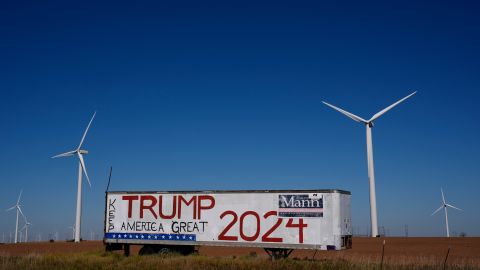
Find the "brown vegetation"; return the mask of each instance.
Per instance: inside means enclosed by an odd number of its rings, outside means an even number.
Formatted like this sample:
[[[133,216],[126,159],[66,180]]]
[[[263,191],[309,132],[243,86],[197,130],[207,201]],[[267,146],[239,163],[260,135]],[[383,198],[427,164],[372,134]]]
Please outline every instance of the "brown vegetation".
[[[272,263],[262,249],[252,248],[201,247],[199,251],[200,256],[175,256],[167,258],[156,256],[142,257],[136,256],[139,247],[133,248],[131,258],[124,258],[118,253],[108,255],[103,252],[103,244],[99,241],[86,241],[79,244],[62,242],[52,243],[29,243],[0,245],[0,269],[31,268],[43,269],[54,268],[88,268],[111,269],[120,267],[125,268],[132,268],[143,265],[147,268],[157,269],[160,265],[164,269],[223,269],[227,268],[242,269],[312,269],[316,268],[337,269],[369,269],[378,266],[381,256],[382,242],[386,239],[385,254],[385,269],[435,269],[441,266],[449,246],[450,251],[447,263],[450,269],[480,269],[480,238],[381,238],[377,239],[356,237],[353,242],[353,249],[341,251],[323,251],[297,250],[293,252],[290,259]]]

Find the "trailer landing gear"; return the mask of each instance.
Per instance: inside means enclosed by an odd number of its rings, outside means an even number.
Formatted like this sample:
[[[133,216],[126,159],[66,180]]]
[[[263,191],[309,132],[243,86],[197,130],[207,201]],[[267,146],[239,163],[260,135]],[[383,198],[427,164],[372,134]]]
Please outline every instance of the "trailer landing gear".
[[[124,256],[128,257],[130,254],[130,245],[128,244],[124,244],[123,247],[124,252]]]
[[[293,251],[293,249],[274,248],[266,248],[264,249],[270,257],[272,261],[274,261],[280,259],[284,259],[288,257]]]
[[[105,245],[105,250],[106,252],[110,252],[118,250],[123,250],[124,256],[128,257],[130,254],[130,244],[129,244],[110,243],[109,243]]]

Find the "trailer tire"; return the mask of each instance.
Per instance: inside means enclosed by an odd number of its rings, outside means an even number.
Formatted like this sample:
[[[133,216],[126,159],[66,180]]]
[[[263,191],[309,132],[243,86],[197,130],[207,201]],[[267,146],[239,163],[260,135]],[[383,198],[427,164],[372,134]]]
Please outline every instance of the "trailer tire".
[[[141,256],[146,255],[152,255],[156,253],[154,248],[152,246],[148,245],[144,245],[139,251],[139,255]]]
[[[167,255],[172,253],[174,251],[171,248],[167,247],[160,247],[157,252],[158,254],[163,255]]]
[[[183,246],[179,246],[177,249],[177,251],[181,254],[185,256],[192,254],[195,252],[195,246],[192,246],[187,245]]]

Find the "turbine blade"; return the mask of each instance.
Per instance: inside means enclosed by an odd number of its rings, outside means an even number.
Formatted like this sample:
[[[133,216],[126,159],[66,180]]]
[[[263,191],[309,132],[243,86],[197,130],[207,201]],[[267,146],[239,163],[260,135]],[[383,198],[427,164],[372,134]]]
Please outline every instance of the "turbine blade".
[[[16,206],[17,205],[13,206],[10,208],[6,209],[6,211],[10,211],[16,208]]]
[[[376,119],[391,109],[396,106],[400,103],[417,93],[417,90],[409,95],[403,98],[389,106],[377,113],[373,116],[372,117],[368,122],[374,121]]]
[[[23,194],[23,189],[22,189],[19,194],[19,196],[17,200],[17,206],[19,203],[21,198],[22,192]]]
[[[322,101],[324,104],[336,110],[350,118],[355,121],[360,122],[367,123],[369,122],[360,117],[344,110],[328,103],[324,101]]]
[[[83,157],[83,155],[79,153],[77,153],[82,167],[84,173],[86,177],[88,183],[91,188],[91,185],[88,174],[87,173]]]
[[[442,201],[445,206],[446,203],[444,195],[442,187],[441,189]]]
[[[94,118],[96,114],[96,111],[95,111],[85,131],[82,137],[79,145],[77,149],[77,150],[81,150],[80,149],[83,143],[87,133]]]
[[[431,216],[432,216],[438,212],[444,207],[442,206],[440,207],[431,214]]]
[[[22,211],[19,205],[17,205],[17,208],[23,217],[25,218],[25,216]]]
[[[463,210],[454,206],[449,204],[444,204],[447,206],[458,210],[463,211]]]
[[[50,158],[54,158],[65,157],[74,155],[77,150],[73,150],[73,151],[66,152],[52,157]]]

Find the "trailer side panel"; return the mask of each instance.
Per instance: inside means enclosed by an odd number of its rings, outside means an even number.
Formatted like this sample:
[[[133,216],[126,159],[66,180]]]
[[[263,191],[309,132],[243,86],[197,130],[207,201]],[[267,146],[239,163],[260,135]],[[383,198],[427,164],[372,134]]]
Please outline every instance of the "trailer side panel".
[[[345,243],[346,239],[351,233],[350,206],[350,194],[346,192],[315,190],[300,191],[280,191],[230,192],[226,191],[220,192],[209,191],[197,192],[107,192],[105,228],[105,242],[112,243],[187,245],[246,246],[272,248],[314,249],[344,249],[349,247]]]

